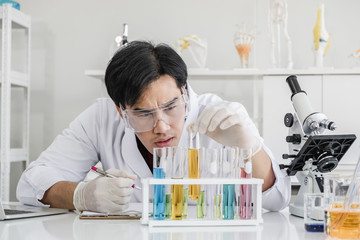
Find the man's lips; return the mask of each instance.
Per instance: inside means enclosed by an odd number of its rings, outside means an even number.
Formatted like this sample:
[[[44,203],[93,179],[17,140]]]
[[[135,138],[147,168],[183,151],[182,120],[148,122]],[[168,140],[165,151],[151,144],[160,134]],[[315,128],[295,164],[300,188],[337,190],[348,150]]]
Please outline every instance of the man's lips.
[[[172,145],[171,144],[173,139],[173,137],[170,138],[158,141],[155,142],[155,145],[160,148],[164,147],[168,147]]]

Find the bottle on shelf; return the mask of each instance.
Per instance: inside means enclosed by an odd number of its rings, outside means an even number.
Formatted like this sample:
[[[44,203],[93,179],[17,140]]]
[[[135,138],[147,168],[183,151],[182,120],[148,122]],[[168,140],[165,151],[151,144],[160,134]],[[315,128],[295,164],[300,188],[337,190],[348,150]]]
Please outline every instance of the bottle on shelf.
[[[20,10],[20,4],[17,2],[10,0],[0,0],[0,6],[2,6],[4,4],[11,4],[13,8],[18,9],[16,10]]]
[[[128,41],[128,25],[129,24],[125,23],[123,25],[123,34],[121,35],[116,36],[110,47],[109,52],[109,57],[112,58],[113,56],[117,51],[117,50],[123,46],[127,45]]]

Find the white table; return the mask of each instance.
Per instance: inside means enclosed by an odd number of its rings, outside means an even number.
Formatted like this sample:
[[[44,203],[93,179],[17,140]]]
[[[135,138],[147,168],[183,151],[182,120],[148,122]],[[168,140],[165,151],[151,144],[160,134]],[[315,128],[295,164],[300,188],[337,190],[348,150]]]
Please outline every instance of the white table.
[[[110,239],[151,240],[180,239],[227,240],[244,239],[248,240],[255,239],[283,240],[312,239],[326,239],[325,233],[309,233],[304,230],[303,219],[290,215],[286,209],[281,212],[267,212],[263,213],[264,223],[258,226],[218,227],[158,227],[150,228],[145,225],[141,225],[140,220],[81,220],[78,215],[72,212],[60,215],[14,220],[9,220],[0,222],[0,240],[24,240],[28,239],[45,240],[60,239],[73,240],[106,240]]]

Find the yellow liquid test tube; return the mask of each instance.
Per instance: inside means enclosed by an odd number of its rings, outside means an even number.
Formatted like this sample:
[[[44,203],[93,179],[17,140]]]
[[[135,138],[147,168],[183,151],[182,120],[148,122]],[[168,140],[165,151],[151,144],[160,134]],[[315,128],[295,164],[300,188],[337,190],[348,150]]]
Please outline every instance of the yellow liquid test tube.
[[[183,211],[183,185],[171,185],[171,219],[174,220],[180,220],[182,219]]]
[[[188,152],[188,169],[189,179],[199,179],[200,177],[200,160],[199,133],[194,133],[190,132],[189,137],[189,144],[190,146]],[[189,185],[189,198],[193,200],[195,200],[199,199],[201,192],[201,186],[199,185]]]
[[[174,220],[182,220],[183,216],[183,204],[184,192],[183,185],[181,184],[175,184],[171,185],[171,219]],[[184,175],[184,170],[186,155],[187,152],[185,148],[179,147],[171,147],[172,164],[171,177],[173,179],[183,179]]]

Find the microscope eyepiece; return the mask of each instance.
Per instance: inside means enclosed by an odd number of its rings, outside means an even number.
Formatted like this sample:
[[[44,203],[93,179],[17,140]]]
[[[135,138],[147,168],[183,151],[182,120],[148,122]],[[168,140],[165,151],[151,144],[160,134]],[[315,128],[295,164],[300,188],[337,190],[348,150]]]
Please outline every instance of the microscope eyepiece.
[[[292,75],[288,77],[287,77],[286,81],[288,84],[292,93],[292,95],[296,95],[295,94],[300,92],[304,92],[301,88],[297,80],[297,76],[296,75]]]

